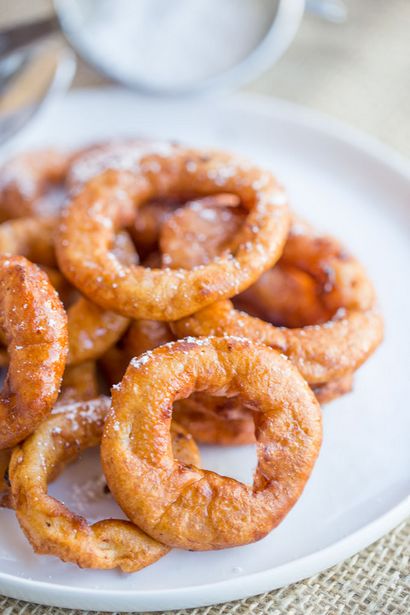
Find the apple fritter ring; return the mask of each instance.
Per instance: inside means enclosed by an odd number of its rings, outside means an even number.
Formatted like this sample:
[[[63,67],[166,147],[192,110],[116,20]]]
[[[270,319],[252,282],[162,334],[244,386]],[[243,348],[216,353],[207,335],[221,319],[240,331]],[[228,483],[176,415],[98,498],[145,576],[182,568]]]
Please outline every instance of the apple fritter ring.
[[[56,404],[65,406],[73,403],[97,398],[99,394],[99,388],[95,362],[90,361],[74,366],[67,366],[62,380],[61,391]],[[5,478],[11,454],[11,450],[2,450],[0,453],[0,493],[7,492],[0,497],[0,507],[11,507],[9,495],[9,486]]]
[[[69,341],[69,346],[68,363],[71,365],[77,365],[89,360],[94,360],[101,356],[121,337],[128,327],[129,321],[128,319],[112,311],[106,310],[96,305],[84,297],[80,297],[67,309]]]
[[[113,495],[128,517],[152,537],[171,546],[195,550],[218,549],[246,544],[260,539],[279,523],[298,499],[311,472],[319,451],[322,434],[320,406],[306,383],[290,362],[266,346],[237,338],[189,338],[161,346],[131,362],[121,383],[113,391],[113,405],[104,429],[101,453],[104,472]],[[178,462],[173,457],[170,444],[170,429],[173,402],[198,391],[227,396],[240,395],[246,405],[254,411],[258,461],[253,486],[247,486],[233,479]]]
[[[286,196],[271,174],[225,153],[187,149],[169,144],[165,154],[164,146],[157,152],[148,148],[144,154],[137,149],[133,165],[128,161],[130,170],[111,168],[88,182],[63,211],[56,243],[59,265],[66,277],[87,296],[106,309],[111,309],[133,319],[174,320],[190,314],[220,298],[230,297],[245,289],[280,257],[289,227],[289,216]],[[147,200],[174,195],[182,200],[223,192],[236,193],[248,214],[238,237],[236,250],[207,265],[190,270],[150,269],[139,266],[124,266],[111,251],[113,238],[120,229],[130,226],[138,213],[138,207]]]
[[[201,393],[195,393],[187,399],[175,401],[173,415],[176,421],[191,433],[196,442],[203,444],[230,446],[247,445],[255,442],[255,429],[252,410],[246,407],[238,397],[224,397],[212,396]],[[349,375],[342,379],[324,384],[311,387],[319,403],[325,404],[351,391],[353,377]]]
[[[69,342],[68,364],[74,365],[99,358],[112,346],[119,340],[126,330],[129,324],[129,320],[114,311],[106,310],[84,297],[80,296],[67,309]],[[121,263],[130,265],[138,262],[138,256],[127,232],[120,232],[114,238],[112,252]]]
[[[93,399],[98,397],[99,393],[99,386],[97,374],[97,370],[95,361],[87,361],[78,365],[67,365],[64,374],[61,388],[61,392],[57,401],[58,404],[66,405],[71,403]]]
[[[63,560],[87,568],[110,569],[118,567],[126,572],[134,572],[155,562],[170,551],[168,547],[150,538],[131,522],[117,519],[108,519],[89,525],[84,518],[72,512],[62,503],[47,494],[47,484],[60,473],[69,462],[74,461],[83,450],[100,444],[103,424],[111,402],[108,398],[101,397],[94,400],[60,407],[39,428],[32,436],[14,450],[9,469],[13,504],[21,527],[36,553],[56,556]],[[186,463],[198,463],[198,450],[192,438],[181,427],[173,426],[173,437],[177,455]]]
[[[46,198],[48,190],[54,186],[64,182],[68,160],[66,154],[52,149],[33,151],[18,154],[0,167],[0,221],[29,216],[45,217],[55,214],[59,207],[56,203],[54,198]]]
[[[112,311],[105,310],[83,297],[76,297],[67,310],[69,341],[68,364],[77,364],[99,357],[119,339],[125,331],[129,323],[128,319]],[[19,254],[38,264],[44,266],[52,284],[56,285],[57,290],[62,290],[64,295],[68,295],[66,284],[62,284],[62,275],[53,268],[56,263],[54,244],[54,237],[57,221],[56,217],[44,218],[27,217],[9,221],[0,225],[0,253],[5,252],[13,254]],[[122,263],[132,264],[138,262],[138,256],[129,235],[124,231],[114,237],[113,252]]]
[[[185,399],[176,401],[174,405],[174,416],[178,423],[184,426],[193,436],[196,442],[206,444],[216,444],[226,446],[245,445],[255,442],[254,424],[251,410],[245,407],[237,397],[232,398],[213,396],[198,392]],[[111,384],[118,383],[122,378],[131,359],[158,346],[175,340],[167,323],[156,321],[142,320],[133,322],[118,347],[111,347],[101,360],[103,371]],[[353,377],[349,374],[342,379],[311,387],[320,404],[325,404],[350,391],[352,386]]]
[[[326,322],[340,309],[366,311],[375,304],[375,294],[373,286],[359,261],[348,253],[335,238],[317,233],[307,224],[295,218],[291,226],[281,259],[278,264],[284,269],[288,281],[293,283],[293,289],[294,301],[287,302],[283,292],[278,293],[279,285],[286,290],[286,278],[278,279],[277,267],[266,272],[255,284],[240,295],[239,300],[253,304],[259,311],[276,324],[299,327],[306,324],[317,324]],[[298,315],[292,313],[292,308],[295,303],[302,304],[308,319],[303,323],[303,312],[295,319]]]
[[[297,368],[309,384],[322,384],[342,378],[357,369],[372,353],[380,343],[383,335],[383,323],[379,312],[375,308],[364,311],[341,311],[331,320],[322,325],[316,325],[293,329],[277,327],[267,322],[235,309],[231,301],[225,300],[208,307],[189,317],[172,324],[172,328],[178,337],[191,336],[244,336],[255,342],[261,342],[286,355]]]
[[[10,448],[29,435],[49,413],[57,398],[66,360],[68,347],[67,334],[67,318],[62,304],[44,272],[23,257],[2,255],[0,259],[0,328],[5,339],[9,358],[9,367],[1,393],[0,406],[0,449]]]

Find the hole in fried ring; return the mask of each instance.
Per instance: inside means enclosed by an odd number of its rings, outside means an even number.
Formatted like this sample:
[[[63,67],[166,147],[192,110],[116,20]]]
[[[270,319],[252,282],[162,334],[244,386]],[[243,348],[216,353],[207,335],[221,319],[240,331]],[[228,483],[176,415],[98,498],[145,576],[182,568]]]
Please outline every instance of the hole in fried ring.
[[[158,152],[147,149],[142,153],[137,149],[129,170],[124,170],[124,162],[117,162],[117,168],[108,170],[88,182],[73,199],[63,212],[56,244],[59,264],[64,274],[87,296],[106,309],[117,310],[125,316],[137,319],[170,320],[190,314],[220,298],[232,296],[245,289],[279,259],[288,230],[289,218],[285,194],[271,174],[231,156],[220,152],[204,152],[163,143]],[[132,224],[139,206],[145,201],[158,197],[175,195],[182,199],[205,196],[223,191],[237,195],[248,214],[233,252],[203,267],[182,271],[150,269],[139,266],[123,266],[110,252],[113,238],[118,230]]]
[[[321,409],[311,390],[290,362],[268,347],[237,338],[188,338],[159,347],[131,362],[123,379],[113,392],[112,408],[104,429],[101,452],[104,473],[113,495],[127,516],[153,537],[170,546],[196,550],[216,549],[242,545],[260,539],[279,523],[298,499],[311,472],[321,444]],[[169,432],[174,401],[205,390],[210,394],[239,395],[254,411],[258,462],[253,487],[208,471],[180,464],[172,455]]]
[[[57,293],[50,284],[45,273],[23,257],[15,256],[0,256],[0,320],[2,333],[6,341],[9,358],[8,372],[1,392],[0,407],[0,449],[11,447],[31,433],[50,411],[57,398],[66,360],[68,346],[67,337],[67,320],[65,312]]]
[[[129,521],[114,519],[99,521],[90,526],[84,518],[71,512],[65,505],[47,494],[47,485],[64,467],[67,463],[77,458],[81,451],[100,443],[103,424],[111,402],[108,398],[101,397],[94,400],[56,408],[56,413],[49,417],[30,438],[13,451],[9,472],[12,494],[12,503],[23,531],[37,553],[57,556],[64,561],[88,568],[110,569],[118,567],[127,572],[134,572],[153,563],[170,551],[168,547],[152,539]],[[187,463],[198,463],[199,453],[191,436],[174,423],[172,430],[174,450],[177,457]]]
[[[380,314],[374,306],[375,298],[373,287],[359,262],[343,250],[338,242],[330,237],[315,235],[310,228],[299,222],[292,227],[280,261],[284,266],[291,265],[312,276],[320,289],[321,301],[331,318],[324,323],[295,328],[278,327],[269,322],[235,309],[232,301],[221,301],[171,325],[176,336],[239,335],[257,342],[262,342],[287,355],[310,384],[322,385],[332,381],[337,381],[353,373],[367,359],[380,343],[383,335],[383,323]],[[285,305],[272,293],[270,300],[266,299],[265,282],[263,278],[239,297],[243,300],[247,297],[255,297],[255,292],[263,286],[264,299],[263,308],[266,312],[282,310],[282,317],[286,318],[286,310],[292,309],[291,305]],[[264,275],[270,276],[271,271]]]
[[[99,357],[119,339],[125,331],[129,323],[128,319],[112,311],[105,310],[80,295],[67,309],[69,344],[68,364],[77,364]],[[60,273],[53,268],[56,263],[54,245],[54,235],[57,222],[57,218],[37,218],[32,217],[13,220],[0,225],[0,253],[4,252],[21,255],[43,266],[52,282],[58,290],[62,290],[62,297],[69,294],[64,279]],[[121,232],[114,239],[113,252],[120,261],[128,264],[135,263],[138,258],[131,240],[126,232]]]

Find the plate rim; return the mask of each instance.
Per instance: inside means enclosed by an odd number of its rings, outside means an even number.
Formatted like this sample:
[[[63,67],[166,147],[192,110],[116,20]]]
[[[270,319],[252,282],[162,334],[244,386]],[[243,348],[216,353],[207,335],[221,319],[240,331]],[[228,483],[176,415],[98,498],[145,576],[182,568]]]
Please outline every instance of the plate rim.
[[[0,591],[11,598],[33,601],[46,605],[70,608],[85,608],[89,610],[128,611],[191,608],[246,598],[300,581],[327,569],[350,557],[370,545],[405,520],[410,514],[410,494],[389,510],[354,532],[318,551],[279,566],[217,582],[182,588],[147,590],[98,589],[82,587],[78,588],[20,577],[0,571]],[[246,92],[228,96],[221,100],[191,101],[187,104],[210,103],[216,108],[235,108],[284,120],[299,126],[310,129],[352,148],[362,155],[387,167],[410,184],[410,167],[406,157],[372,136],[328,115],[292,102]],[[95,97],[117,95],[146,101],[147,97],[142,98],[134,93],[115,86],[96,88],[81,88],[69,92],[68,98]]]

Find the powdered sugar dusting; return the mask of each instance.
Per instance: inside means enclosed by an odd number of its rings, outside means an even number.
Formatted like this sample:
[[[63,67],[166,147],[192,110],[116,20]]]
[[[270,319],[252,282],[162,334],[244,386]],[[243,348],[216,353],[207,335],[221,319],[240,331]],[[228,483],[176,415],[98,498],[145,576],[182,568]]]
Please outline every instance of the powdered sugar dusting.
[[[73,163],[70,175],[70,183],[78,190],[87,182],[94,177],[99,175],[108,169],[121,170],[135,172],[141,171],[141,165],[146,164],[145,171],[149,171],[158,173],[162,170],[159,161],[145,161],[143,160],[149,156],[155,155],[161,158],[168,158],[174,153],[177,146],[166,141],[133,140],[129,141],[124,140],[109,143],[105,146],[98,147],[80,156],[78,160]]]
[[[74,511],[82,515],[86,515],[89,510],[89,505],[100,501],[107,498],[112,498],[109,492],[106,488],[106,481],[104,475],[101,473],[82,483],[72,482],[70,497]]]

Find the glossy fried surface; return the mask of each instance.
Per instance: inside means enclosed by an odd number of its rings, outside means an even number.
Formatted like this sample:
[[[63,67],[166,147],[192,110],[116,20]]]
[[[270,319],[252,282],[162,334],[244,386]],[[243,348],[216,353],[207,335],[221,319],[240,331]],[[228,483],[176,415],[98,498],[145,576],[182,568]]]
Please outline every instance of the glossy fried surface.
[[[140,207],[134,221],[129,230],[138,250],[139,255],[143,258],[153,252],[157,247],[162,225],[175,210],[180,205],[174,201],[170,200],[157,201],[159,200],[144,204]]]
[[[127,515],[151,536],[171,546],[197,550],[217,549],[249,543],[261,538],[280,522],[299,497],[310,474],[319,451],[322,436],[320,407],[306,383],[291,363],[268,347],[237,338],[211,338],[199,340],[188,338],[158,348],[132,361],[121,383],[113,392],[113,407],[105,425],[102,443],[102,460],[104,472],[113,495]],[[254,409],[258,463],[252,488],[233,479],[177,462],[171,452],[169,433],[173,402],[198,391],[206,391],[211,394],[240,395]]]
[[[45,273],[23,257],[13,256],[0,256],[0,327],[6,342],[9,359],[8,371],[2,388],[0,402],[0,449],[10,448],[31,433],[48,414],[57,398],[64,369],[68,349],[67,334],[67,320],[65,312],[56,292],[51,286]]]
[[[334,319],[323,325],[310,326],[299,329],[289,329],[278,327],[235,309],[230,301],[223,301],[207,308],[190,317],[173,324],[173,329],[179,338],[187,335],[200,336],[207,336],[211,335],[222,336],[226,335],[245,336],[253,341],[263,343],[286,355],[310,384],[322,384],[332,380],[339,379],[357,369],[367,359],[380,343],[383,335],[383,322],[377,309],[370,309],[363,312],[354,310],[346,316],[339,319]]]
[[[236,397],[213,396],[201,393],[194,393],[187,399],[176,401],[174,405],[173,414],[175,420],[189,431],[197,442],[203,444],[211,444],[225,446],[235,446],[255,443],[255,428],[252,411],[244,406],[243,402]]]
[[[255,430],[253,412],[237,397],[213,396],[202,393],[194,393],[189,398],[177,401],[174,403],[173,415],[178,423],[187,429],[198,443],[225,446],[233,446],[253,444],[255,440]],[[315,385],[311,387],[319,404],[326,404],[351,391],[352,387],[353,376],[349,375],[341,379],[321,385]]]
[[[195,393],[188,398],[176,401],[173,410],[175,419],[189,431],[198,443],[233,446],[255,443],[254,424],[251,410],[245,407],[242,401],[236,397],[212,396],[205,393]],[[102,363],[105,374],[111,384],[120,382],[131,359],[140,355],[161,345],[175,340],[167,323],[145,320],[133,322],[122,340],[121,345],[110,349],[103,357]],[[352,387],[353,376],[349,374],[340,379],[319,385],[312,385],[316,397],[321,404],[327,403],[349,392]]]
[[[222,152],[207,152],[163,144],[159,149],[135,149],[133,162],[124,171],[124,166],[110,169],[89,181],[72,200],[62,215],[57,242],[57,256],[62,271],[85,295],[106,309],[116,310],[125,316],[137,319],[170,320],[188,315],[220,298],[232,296],[249,286],[264,271],[274,264],[279,257],[288,231],[289,218],[286,196],[271,174]],[[132,224],[140,204],[152,198],[174,195],[182,199],[205,196],[221,191],[236,194],[249,214],[237,240],[238,245],[234,252],[204,266],[189,270],[150,269],[139,266],[124,266],[110,252],[115,232]]]
[[[89,360],[98,358],[120,338],[128,326],[130,320],[112,311],[105,310],[87,299],[79,295],[67,308],[69,341],[69,350],[68,363],[73,364],[78,364]],[[43,265],[51,282],[59,292],[61,298],[69,297],[68,284],[60,272],[54,268],[56,263],[54,243],[54,237],[58,218],[27,217],[13,220],[0,224],[0,253],[4,252],[21,255],[38,264]],[[113,241],[113,252],[121,262],[131,264],[138,262],[138,257],[134,247],[127,233],[123,232],[116,235]]]
[[[110,403],[108,398],[101,397],[95,400],[59,407],[48,420],[44,422],[34,434],[14,451],[10,466],[10,476],[13,504],[21,527],[37,553],[57,556],[64,561],[75,563],[81,567],[107,569],[118,567],[125,572],[134,572],[156,561],[168,552],[169,548],[152,539],[129,521],[113,519],[108,519],[89,525],[83,517],[72,512],[61,502],[47,494],[47,484],[85,449],[99,444],[103,425]],[[191,437],[181,428],[174,425],[172,435],[176,455],[187,463],[198,463],[198,451]]]
[[[280,262],[285,266],[291,265],[314,278],[320,290],[321,301],[330,318],[323,323],[295,328],[278,327],[269,322],[235,309],[231,301],[219,302],[171,325],[176,336],[238,335],[264,343],[287,355],[310,384],[323,384],[350,375],[365,361],[381,342],[383,335],[383,322],[380,314],[375,307],[375,296],[373,287],[360,263],[343,249],[337,241],[329,237],[315,235],[310,228],[299,224],[292,227]],[[275,309],[282,312],[283,318],[292,309],[292,305],[286,304],[273,292],[270,307],[266,298],[267,291],[264,286],[264,310]]]
[[[126,330],[129,324],[129,320],[115,311],[106,310],[97,305],[92,300],[79,296],[67,310],[69,338],[69,350],[68,363],[74,366],[85,361],[94,360],[100,357],[112,346],[117,342]],[[127,233],[122,231],[113,238],[112,254],[122,263],[131,265],[138,262],[138,256]]]

